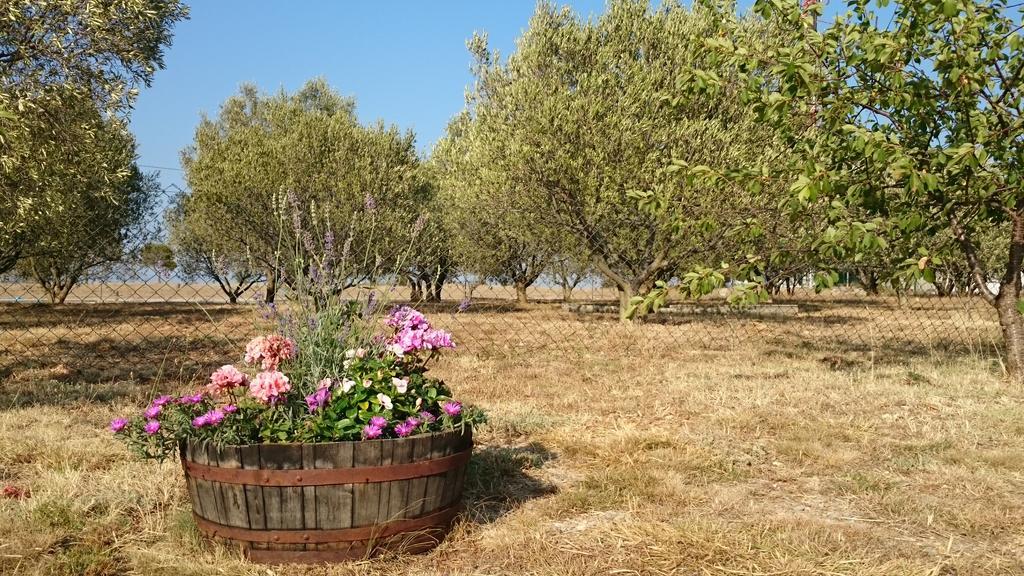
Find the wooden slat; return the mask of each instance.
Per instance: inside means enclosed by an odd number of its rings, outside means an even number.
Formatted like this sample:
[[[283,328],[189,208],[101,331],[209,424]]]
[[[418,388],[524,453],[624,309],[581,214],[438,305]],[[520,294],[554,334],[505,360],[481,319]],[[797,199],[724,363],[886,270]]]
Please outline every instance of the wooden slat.
[[[220,488],[223,505],[225,525],[250,528],[248,514],[246,492],[244,486],[231,484],[221,484]],[[241,468],[241,459],[238,446],[221,446],[218,451],[219,467],[236,469]]]
[[[442,484],[439,507],[448,507],[453,501],[455,494],[454,488],[456,483],[460,467],[447,471],[442,477]],[[449,441],[450,446],[446,454],[454,454],[463,450],[465,443],[465,437],[459,432],[454,432]]]
[[[409,488],[411,480],[390,481],[388,505],[386,516],[388,520],[406,518],[410,507],[409,496]],[[393,441],[392,464],[399,464],[413,462],[413,450],[414,440],[409,438],[401,438]]]
[[[458,502],[462,499],[462,495],[464,488],[466,475],[469,465],[469,461],[458,468],[453,485],[449,504],[454,504]],[[470,449],[472,445],[472,429],[467,429],[468,433],[462,438],[462,442],[460,446],[460,450]]]
[[[265,505],[262,487],[246,485],[244,489],[249,523],[252,529],[266,529]],[[239,447],[242,469],[260,469],[260,463],[259,446],[255,445]],[[254,549],[268,549],[265,543],[254,543],[248,546]]]
[[[413,518],[423,515],[424,511],[427,482],[427,478],[418,478],[409,481],[407,498],[408,506],[405,518]],[[413,461],[419,461],[429,459],[431,454],[432,441],[433,435],[421,435],[413,438]]]
[[[277,488],[263,486],[267,529],[301,529],[304,520],[303,507],[303,492],[301,487],[289,488]],[[261,467],[268,470],[287,469],[300,469],[302,465],[302,450],[300,445],[276,444],[264,444],[259,446]]]
[[[377,483],[380,488],[377,517],[377,523],[381,524],[387,522],[391,519],[389,515],[390,497],[391,488],[394,483],[393,481]],[[393,460],[393,450],[396,440],[391,440],[386,442],[381,442],[381,452],[380,465],[384,466],[392,464]]]
[[[423,513],[428,513],[438,510],[442,505],[442,499],[444,490],[446,473],[432,476],[427,478],[424,507]],[[434,459],[449,455],[454,452],[456,435],[455,434],[446,432],[434,438],[431,448],[431,458]]]
[[[312,486],[302,487],[303,497],[303,528],[310,529],[316,529],[317,524],[316,517],[317,510],[316,493],[316,487]],[[305,443],[302,447],[302,469],[311,469],[315,468],[315,464],[314,445]],[[317,548],[315,544],[306,544],[305,550],[316,550]]]
[[[200,516],[205,517],[201,501],[198,494],[196,482],[194,478],[188,476],[188,488],[194,512]],[[182,458],[187,461],[193,461],[193,443],[189,441],[183,442]]]
[[[227,524],[227,514],[226,507],[223,495],[223,488],[221,483],[210,481],[211,490],[216,507],[218,519],[222,523]],[[208,465],[219,467],[219,450],[214,446],[212,442],[206,442],[205,447]]]
[[[316,527],[322,529],[332,529],[347,528],[352,526],[352,502],[353,498],[351,485],[342,485],[338,486],[315,486],[315,491],[317,503],[316,518]],[[316,468],[351,468],[353,463],[353,447],[351,443],[334,443],[314,446],[314,464]]]
[[[196,479],[196,489],[199,500],[202,504],[203,513],[203,517],[214,522],[222,522],[214,493],[215,489],[211,482],[204,480]],[[208,464],[209,461],[205,442],[196,442],[192,449],[192,460],[200,464]]]
[[[380,497],[380,485],[376,483],[353,485],[353,513],[352,526],[365,526],[377,523]],[[386,442],[370,440],[357,443],[354,447],[353,461],[355,467],[366,466],[376,466],[380,464],[382,452],[382,445]]]

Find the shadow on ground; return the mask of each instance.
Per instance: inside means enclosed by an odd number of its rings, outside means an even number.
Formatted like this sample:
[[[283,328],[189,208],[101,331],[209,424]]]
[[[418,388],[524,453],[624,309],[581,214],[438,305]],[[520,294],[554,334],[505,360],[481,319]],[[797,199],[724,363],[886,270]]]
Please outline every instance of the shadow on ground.
[[[537,478],[533,473],[555,458],[554,454],[537,441],[520,447],[489,446],[475,452],[468,468],[464,497],[467,511],[466,516],[470,521],[479,524],[491,523],[529,500],[557,492],[554,485]]]

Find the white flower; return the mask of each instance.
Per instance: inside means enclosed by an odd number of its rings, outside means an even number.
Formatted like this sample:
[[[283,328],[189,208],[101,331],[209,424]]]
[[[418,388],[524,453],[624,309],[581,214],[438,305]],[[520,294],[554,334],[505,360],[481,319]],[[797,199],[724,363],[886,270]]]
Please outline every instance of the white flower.
[[[395,343],[388,346],[388,350],[394,354],[399,357],[404,357],[404,351],[403,347],[399,344]]]
[[[368,388],[372,385],[372,381],[369,379],[364,379],[362,383],[362,384],[364,388]]]
[[[421,397],[417,397],[415,404],[415,408],[418,410],[422,405],[423,400]]]
[[[392,381],[393,385],[397,388],[398,393],[403,394],[407,392],[409,382],[407,378],[393,378]]]
[[[390,410],[393,408],[393,404],[391,398],[383,393],[378,393],[377,398],[381,404],[386,410]]]
[[[358,358],[364,358],[367,352],[368,351],[364,348],[357,348],[354,353],[355,357]]]
[[[342,382],[342,388],[343,392],[348,393],[356,383],[355,381],[348,378],[344,378]]]
[[[350,368],[353,362],[353,360],[352,359],[348,359],[343,361],[343,368],[347,370],[348,369]]]

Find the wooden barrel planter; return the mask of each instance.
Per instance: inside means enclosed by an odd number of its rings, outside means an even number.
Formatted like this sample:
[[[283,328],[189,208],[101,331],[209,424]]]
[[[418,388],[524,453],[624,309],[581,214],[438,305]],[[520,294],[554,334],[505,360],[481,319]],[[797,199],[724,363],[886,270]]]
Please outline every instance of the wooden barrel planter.
[[[465,475],[472,448],[471,429],[465,431],[440,432],[395,439],[303,444],[217,445],[204,442],[186,442],[181,444],[181,458],[197,526],[205,536],[240,548],[250,560],[262,563],[315,563],[365,558],[385,550],[415,553],[432,549],[444,538],[460,508]]]

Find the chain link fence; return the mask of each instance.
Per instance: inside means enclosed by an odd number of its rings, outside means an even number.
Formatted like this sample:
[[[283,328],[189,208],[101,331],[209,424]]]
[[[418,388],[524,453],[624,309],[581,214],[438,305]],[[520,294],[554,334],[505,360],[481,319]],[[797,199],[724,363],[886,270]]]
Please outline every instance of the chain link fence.
[[[619,321],[619,293],[598,271],[579,268],[569,280],[555,259],[528,286],[516,285],[450,265],[439,275],[412,268],[385,277],[369,278],[345,289],[352,294],[374,290],[395,304],[411,303],[430,314],[436,324],[452,331],[463,354],[579,353],[591,350],[598,340],[607,346],[609,333],[625,352],[638,342],[657,342],[666,347],[724,350],[761,344],[776,354],[839,354],[863,351],[894,359],[930,351],[967,352],[994,355],[998,351],[999,333],[995,312],[979,297],[969,294],[939,295],[933,286],[922,284],[896,294],[881,287],[871,295],[853,275],[841,275],[837,286],[818,293],[812,288],[813,269],[790,273],[769,302],[744,306],[727,303],[728,285],[697,301],[675,297],[659,311],[632,322]],[[183,191],[173,187],[157,191],[142,216],[115,233],[92,234],[90,220],[75,223],[64,246],[47,243],[49,254],[26,248],[15,265],[0,278],[0,378],[27,381],[38,379],[96,381],[171,379],[191,379],[220,363],[237,360],[237,352],[252,335],[270,328],[266,316],[267,277],[256,273],[210,273],[217,267],[182,266],[174,235],[169,233],[168,214]],[[275,298],[279,306],[288,306],[289,288],[280,284]]]

